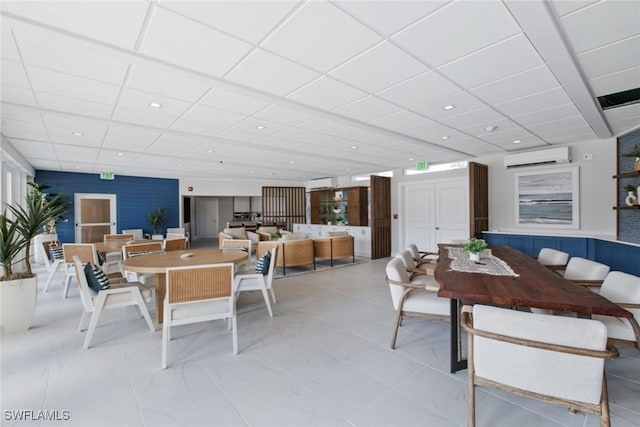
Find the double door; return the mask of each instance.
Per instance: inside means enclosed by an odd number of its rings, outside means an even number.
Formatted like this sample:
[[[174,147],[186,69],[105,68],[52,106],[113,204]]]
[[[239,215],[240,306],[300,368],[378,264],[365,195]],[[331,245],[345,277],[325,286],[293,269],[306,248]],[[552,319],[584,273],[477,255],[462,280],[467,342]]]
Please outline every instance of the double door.
[[[401,233],[403,240],[399,247],[404,248],[410,243],[414,243],[422,250],[437,251],[437,243],[450,243],[463,241],[468,239],[470,230],[469,211],[469,195],[467,178],[455,179],[431,182],[408,183],[401,186],[401,196],[402,218]]]

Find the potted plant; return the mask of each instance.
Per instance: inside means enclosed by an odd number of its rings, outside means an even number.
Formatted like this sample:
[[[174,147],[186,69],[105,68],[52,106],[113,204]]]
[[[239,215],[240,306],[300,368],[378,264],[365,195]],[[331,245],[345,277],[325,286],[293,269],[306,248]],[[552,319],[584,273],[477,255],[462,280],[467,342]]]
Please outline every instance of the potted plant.
[[[0,261],[3,271],[0,287],[1,320],[3,330],[9,333],[27,330],[31,323],[35,309],[37,290],[37,277],[33,274],[30,261],[31,251],[31,243],[34,237],[44,229],[46,225],[60,216],[66,208],[64,204],[60,204],[59,196],[49,198],[34,185],[31,185],[31,190],[27,195],[22,205],[8,205],[0,217]],[[24,271],[20,272],[13,271],[16,264],[24,260]],[[7,209],[12,214],[14,219],[10,219],[7,215]]]
[[[463,248],[464,251],[469,253],[469,256],[471,260],[476,262],[480,261],[480,253],[489,246],[486,243],[483,239],[479,239],[472,237],[471,239],[464,243]]]
[[[632,152],[622,154],[623,157],[630,157],[635,158],[634,166],[634,170],[640,170],[640,145],[636,145],[636,146],[635,150],[631,151]]]
[[[160,225],[166,218],[167,214],[166,209],[159,207],[147,213],[147,219],[152,228],[152,236],[161,236],[160,231]]]

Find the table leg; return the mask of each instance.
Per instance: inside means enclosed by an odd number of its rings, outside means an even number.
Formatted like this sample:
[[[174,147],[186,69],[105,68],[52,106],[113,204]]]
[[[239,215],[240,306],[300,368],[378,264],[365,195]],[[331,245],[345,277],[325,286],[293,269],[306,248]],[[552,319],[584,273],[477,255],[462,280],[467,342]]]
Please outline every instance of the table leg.
[[[467,368],[467,360],[462,360],[461,337],[461,331],[459,319],[460,313],[461,301],[456,299],[451,299],[450,302],[450,372],[453,373]]]
[[[164,300],[166,292],[166,282],[165,284],[166,275],[163,273],[157,273],[156,276],[156,321],[159,325],[163,323],[163,316]]]

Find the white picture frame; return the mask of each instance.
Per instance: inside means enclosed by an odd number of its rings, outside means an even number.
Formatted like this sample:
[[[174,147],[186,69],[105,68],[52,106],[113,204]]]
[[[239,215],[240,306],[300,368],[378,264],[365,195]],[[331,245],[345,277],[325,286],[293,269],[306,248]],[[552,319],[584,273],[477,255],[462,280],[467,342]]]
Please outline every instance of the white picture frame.
[[[579,167],[549,169],[530,172],[515,173],[515,218],[517,226],[524,227],[570,229],[576,229],[580,228],[579,219]]]

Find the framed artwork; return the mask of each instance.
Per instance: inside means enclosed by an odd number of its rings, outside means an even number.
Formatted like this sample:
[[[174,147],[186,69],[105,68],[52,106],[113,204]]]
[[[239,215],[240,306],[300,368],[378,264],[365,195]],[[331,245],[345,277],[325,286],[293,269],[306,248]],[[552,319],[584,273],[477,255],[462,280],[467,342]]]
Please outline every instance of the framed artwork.
[[[579,228],[579,167],[566,168],[520,173],[515,174],[516,225],[552,228],[566,228],[575,229]]]

